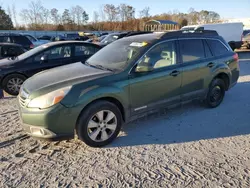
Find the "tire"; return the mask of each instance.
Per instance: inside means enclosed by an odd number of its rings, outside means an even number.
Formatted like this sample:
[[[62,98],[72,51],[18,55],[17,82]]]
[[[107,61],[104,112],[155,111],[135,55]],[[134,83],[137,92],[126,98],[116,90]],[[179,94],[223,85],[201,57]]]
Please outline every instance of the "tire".
[[[88,146],[93,147],[101,147],[107,145],[113,141],[118,135],[121,129],[122,123],[122,116],[120,111],[118,107],[114,104],[110,102],[106,101],[98,101],[92,104],[83,111],[79,117],[78,120],[76,127],[76,131],[78,138],[87,144]],[[111,119],[109,119],[113,116],[115,116]],[[107,117],[110,116],[109,118]]]
[[[20,74],[10,74],[12,75],[8,75],[3,81],[3,87],[4,91],[8,93],[10,95],[17,96],[19,93],[20,88],[25,80],[27,79],[26,77]],[[14,87],[11,88],[11,85]],[[12,85],[16,85],[14,86]]]
[[[225,84],[225,83],[222,79],[216,78],[211,82],[205,101],[206,106],[210,108],[215,108],[219,106],[222,102],[224,98],[226,89]]]

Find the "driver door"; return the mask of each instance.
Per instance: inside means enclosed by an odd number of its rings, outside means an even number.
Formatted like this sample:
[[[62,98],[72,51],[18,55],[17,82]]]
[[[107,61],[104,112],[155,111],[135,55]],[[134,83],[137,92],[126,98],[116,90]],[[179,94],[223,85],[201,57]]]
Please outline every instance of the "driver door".
[[[150,110],[157,109],[161,107],[172,105],[180,102],[181,89],[182,75],[182,71],[177,54],[177,45],[176,41],[168,41],[157,45],[147,52],[139,61],[138,65],[132,71],[129,77],[130,85],[130,93],[131,115],[136,115]],[[147,66],[152,68],[144,69],[141,67],[147,67]]]

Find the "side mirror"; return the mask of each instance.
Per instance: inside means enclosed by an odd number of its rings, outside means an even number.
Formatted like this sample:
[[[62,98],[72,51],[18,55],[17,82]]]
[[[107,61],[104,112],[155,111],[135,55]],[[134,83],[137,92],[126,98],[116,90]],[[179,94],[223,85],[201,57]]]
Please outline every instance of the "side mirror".
[[[45,63],[48,62],[48,55],[43,55],[41,58],[41,63]]]
[[[148,64],[142,63],[144,64],[141,64],[137,65],[137,66],[135,70],[135,72],[149,72],[153,71],[153,67]]]

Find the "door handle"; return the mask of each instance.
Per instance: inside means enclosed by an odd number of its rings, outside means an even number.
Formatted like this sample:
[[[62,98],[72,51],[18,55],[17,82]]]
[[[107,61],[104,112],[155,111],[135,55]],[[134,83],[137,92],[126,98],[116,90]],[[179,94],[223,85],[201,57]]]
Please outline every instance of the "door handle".
[[[181,72],[176,70],[171,73],[170,74],[170,75],[175,77],[179,75],[180,73]]]
[[[212,68],[215,64],[211,62],[212,63],[208,63],[207,66],[207,67]]]

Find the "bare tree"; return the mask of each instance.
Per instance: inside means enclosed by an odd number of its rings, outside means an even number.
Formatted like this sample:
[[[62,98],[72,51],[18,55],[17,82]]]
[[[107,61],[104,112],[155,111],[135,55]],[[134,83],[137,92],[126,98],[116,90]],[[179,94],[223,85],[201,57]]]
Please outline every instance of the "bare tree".
[[[145,7],[144,9],[139,12],[140,19],[141,18],[146,18],[150,17],[149,11],[150,13],[150,8],[149,7]]]
[[[43,14],[44,8],[40,0],[36,0],[38,1],[31,1],[28,7],[30,8],[26,9],[22,9],[20,13],[20,18],[21,16],[22,20],[29,24],[37,26],[38,25],[43,23]]]
[[[93,19],[94,23],[97,23],[99,20],[99,15],[97,11],[94,11],[93,15]]]
[[[112,4],[106,4],[104,7],[104,11],[106,14],[108,18],[108,21],[112,21],[110,22],[116,21],[119,13],[119,9]]]
[[[50,18],[50,11],[46,8],[43,7],[41,11],[42,15],[41,13],[41,23],[44,24],[49,24]]]
[[[76,22],[78,26],[82,25],[83,22],[82,15],[84,13],[84,9],[80,6],[78,4],[75,8],[75,13],[76,19],[75,23]]]
[[[104,10],[104,5],[101,5],[99,9],[99,13],[100,19],[101,21],[105,21],[106,19],[105,13]]]
[[[121,20],[122,21],[126,21],[135,17],[135,10],[132,6],[125,4],[120,4],[120,6],[118,8]]]
[[[18,27],[17,14],[16,8],[14,3],[13,5],[12,3],[12,7],[13,19],[15,23],[15,26]]]
[[[12,12],[10,6],[8,5],[7,9],[7,13],[12,20],[13,20],[12,16]]]
[[[54,25],[58,25],[61,23],[60,20],[61,22],[60,17],[61,17],[57,9],[55,8],[54,8],[50,10],[51,20],[53,21]]]

